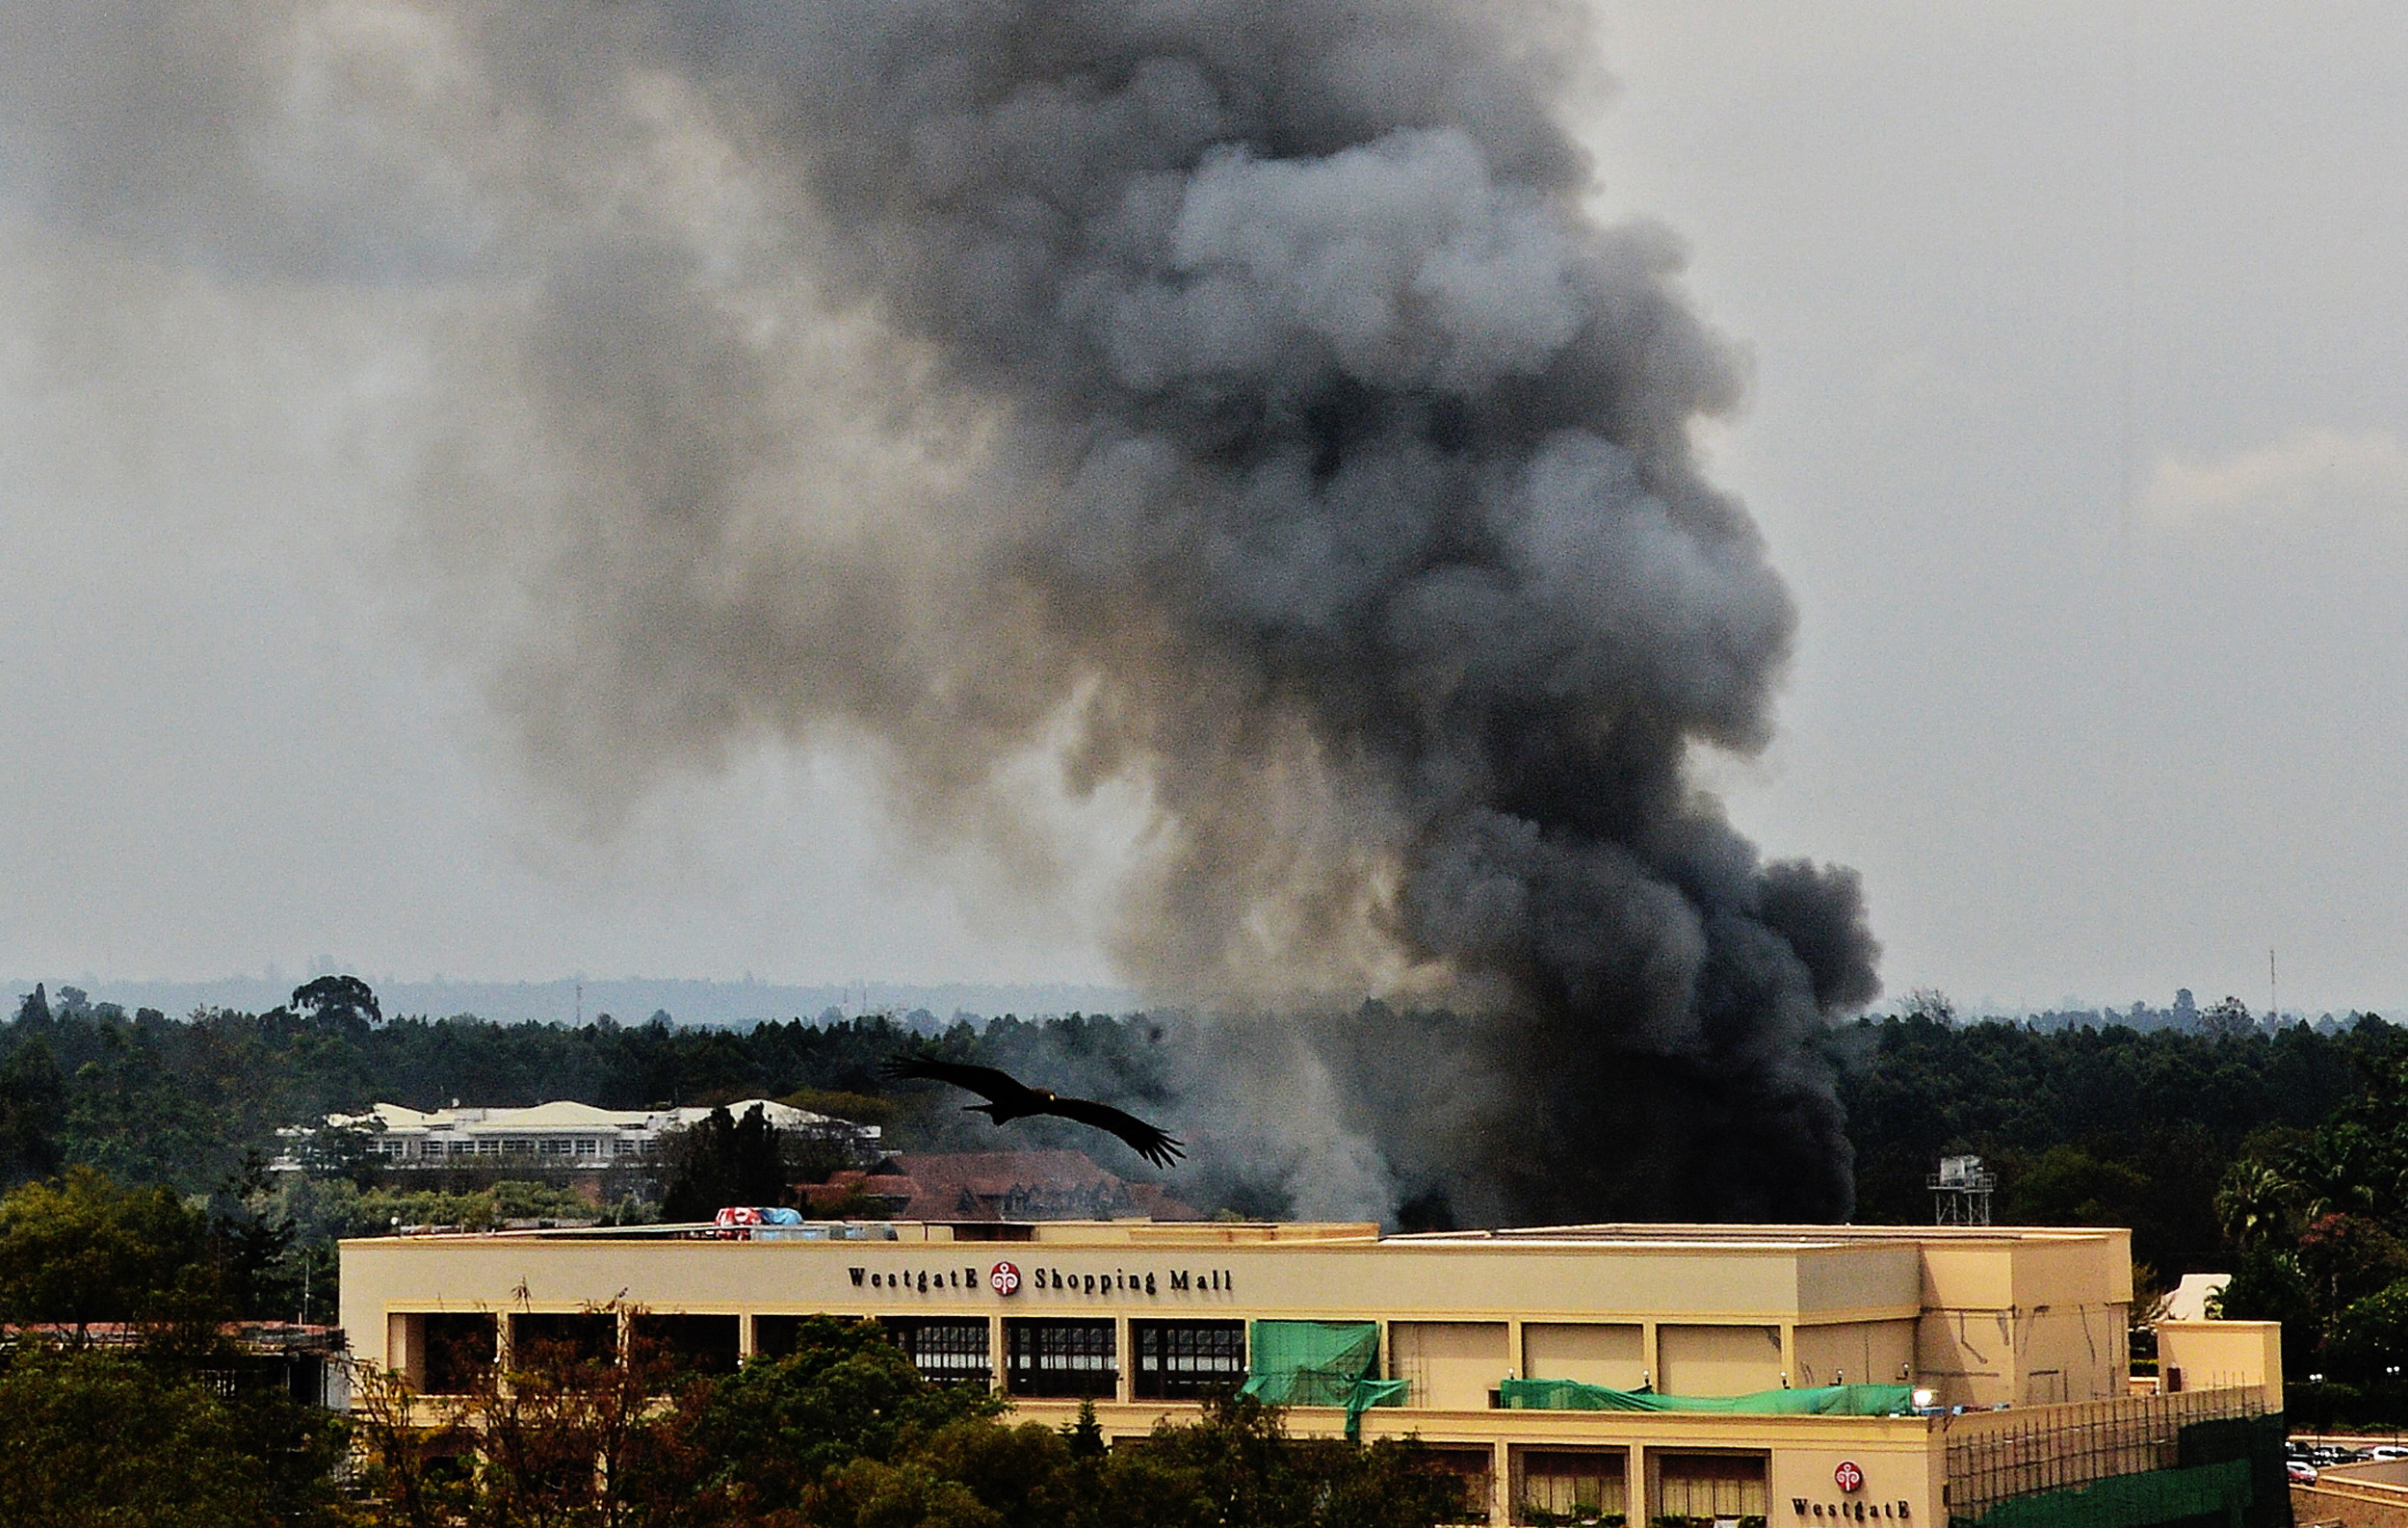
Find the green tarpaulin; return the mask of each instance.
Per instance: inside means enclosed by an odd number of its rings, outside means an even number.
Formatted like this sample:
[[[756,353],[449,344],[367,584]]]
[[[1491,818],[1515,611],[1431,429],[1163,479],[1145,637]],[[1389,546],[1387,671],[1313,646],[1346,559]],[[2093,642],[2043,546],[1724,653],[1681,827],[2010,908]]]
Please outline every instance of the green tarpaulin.
[[[1905,1385],[1854,1384],[1763,1391],[1729,1397],[1695,1397],[1665,1394],[1649,1390],[1626,1391],[1566,1380],[1508,1379],[1501,1383],[1501,1404],[1507,1409],[1873,1416],[1904,1414],[1912,1410],[1911,1387]]]
[[[1996,1505],[1977,1518],[1951,1517],[1956,1528],[2158,1528],[2166,1524],[2209,1520],[2239,1526],[2252,1500],[2251,1464],[2245,1461],[2196,1467],[2153,1471],[2101,1480],[2081,1487],[2012,1499]]]
[[[1370,1406],[1401,1406],[1407,1386],[1404,1382],[1376,1379],[1379,1350],[1377,1324],[1371,1322],[1341,1323],[1262,1320],[1250,1323],[1250,1374],[1239,1392],[1272,1406],[1345,1407],[1348,1438],[1359,1437],[1361,1412]]]

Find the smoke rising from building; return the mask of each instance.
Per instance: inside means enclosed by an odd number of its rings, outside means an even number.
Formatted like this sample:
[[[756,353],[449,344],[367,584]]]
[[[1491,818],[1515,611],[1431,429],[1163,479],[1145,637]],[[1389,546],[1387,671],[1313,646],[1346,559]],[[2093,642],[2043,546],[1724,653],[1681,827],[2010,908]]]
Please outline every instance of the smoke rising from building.
[[[1764,862],[1688,777],[1691,750],[1761,748],[1794,614],[1744,510],[1700,477],[1688,428],[1736,400],[1737,364],[1677,294],[1678,246],[1661,228],[1600,225],[1582,210],[1591,171],[1555,116],[1578,46],[1558,12],[1429,0],[1032,4],[1025,0],[666,0],[496,5],[471,0],[36,0],[0,24],[18,190],[83,236],[238,287],[265,307],[332,287],[408,325],[424,373],[410,481],[433,564],[480,593],[494,678],[538,766],[605,816],[661,769],[706,766],[765,734],[861,749],[930,839],[978,841],[1015,886],[1061,874],[1027,804],[1033,772],[1071,794],[1120,792],[1147,824],[1112,937],[1132,977],[1219,1014],[1190,1037],[1182,1130],[1272,1172],[1300,1209],[1385,1213],[1415,1197],[1479,1222],[1653,1215],[1807,1218],[1845,1213],[1851,1189],[1838,1105],[1801,1044],[1827,1013],[1871,996],[1873,952],[1850,872]],[[1366,991],[1477,1015],[1459,1023],[1352,1006]]]

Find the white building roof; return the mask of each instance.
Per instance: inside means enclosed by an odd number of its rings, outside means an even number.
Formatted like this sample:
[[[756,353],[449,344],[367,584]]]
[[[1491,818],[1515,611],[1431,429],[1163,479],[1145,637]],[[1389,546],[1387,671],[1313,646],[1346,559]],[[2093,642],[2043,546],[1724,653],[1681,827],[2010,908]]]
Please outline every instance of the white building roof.
[[[328,1123],[337,1127],[381,1124],[384,1133],[453,1131],[471,1135],[586,1130],[608,1130],[659,1132],[694,1125],[714,1113],[711,1107],[690,1106],[668,1109],[611,1110],[573,1100],[556,1100],[516,1108],[453,1107],[427,1112],[381,1100],[364,1115],[329,1115]],[[725,1106],[732,1117],[740,1120],[755,1107],[761,1108],[770,1123],[785,1130],[851,1123],[764,1098],[739,1100]]]

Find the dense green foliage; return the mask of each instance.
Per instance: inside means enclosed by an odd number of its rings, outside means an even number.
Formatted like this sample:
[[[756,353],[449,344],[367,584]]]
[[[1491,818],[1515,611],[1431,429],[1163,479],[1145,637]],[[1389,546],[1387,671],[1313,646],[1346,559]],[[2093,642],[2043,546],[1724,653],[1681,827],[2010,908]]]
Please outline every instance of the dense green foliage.
[[[388,1382],[374,1391],[363,1423],[370,1493],[361,1515],[379,1528],[461,1528],[496,1522],[611,1523],[662,1528],[1424,1528],[1460,1515],[1460,1481],[1412,1441],[1371,1444],[1288,1437],[1276,1410],[1233,1398],[1207,1403],[1190,1420],[1160,1423],[1141,1448],[1108,1449],[1090,1412],[1066,1429],[1012,1423],[988,1394],[929,1384],[874,1325],[820,1317],[804,1324],[796,1352],[718,1380],[684,1377],[641,1351],[622,1364],[595,1365],[554,1355],[454,1403],[413,1398]],[[424,1424],[431,1415],[480,1445],[463,1468],[427,1456]]]
[[[337,1522],[339,1498],[331,1479],[344,1434],[335,1417],[298,1406],[272,1391],[224,1390],[225,1366],[169,1361],[158,1354],[64,1350],[25,1343],[0,1359],[0,1521],[118,1528],[214,1528],[270,1522],[296,1525]]]
[[[889,1089],[878,1064],[907,1044],[1136,1102],[1165,1099],[1188,1029],[1176,1016],[958,1022],[930,1037],[889,1018],[766,1023],[743,1032],[597,1020],[581,1026],[384,1015],[365,985],[329,976],[299,988],[288,1006],[258,1015],[211,1010],[181,1020],[36,991],[0,1029],[0,1187],[86,1166],[127,1184],[166,1188],[198,1205],[210,1256],[247,1315],[326,1309],[335,1267],[327,1239],[404,1224],[480,1225],[577,1212],[565,1195],[533,1185],[381,1178],[363,1161],[263,1193],[255,1163],[276,1147],[275,1129],[386,1099],[429,1108],[457,1097],[498,1106],[569,1096],[615,1108],[774,1096],[883,1125],[897,1149],[984,1148],[997,1138],[940,1089]],[[2408,1223],[2395,1214],[2408,1180],[2408,1033],[2369,1015],[2341,1026],[2264,1028],[2234,999],[2197,1010],[2185,999],[2172,1010],[1960,1025],[1937,1003],[1916,1002],[1908,1014],[1834,1027],[1820,1041],[1848,1117],[1860,1221],[1914,1225],[1931,1218],[1925,1179],[1943,1154],[1979,1153],[2001,1176],[1995,1214],[2006,1222],[2132,1225],[2146,1288],[2164,1287],[2185,1272],[2243,1269],[2235,1299],[2297,1325],[2294,1359],[2315,1362],[2344,1310],[2408,1276]],[[804,1164],[747,1121],[728,1118],[694,1133],[670,1165],[684,1214],[773,1198],[775,1181],[823,1176],[834,1159]],[[1280,1214],[1277,1195],[1198,1166],[1182,1175],[1179,1191],[1200,1208]],[[1015,1124],[1015,1144],[1097,1146],[1091,1134],[1060,1120]],[[2353,1319],[2336,1356],[2364,1353],[2380,1324],[2371,1308]],[[1361,1031],[1431,1019],[1367,1008]]]
[[[1426,1528],[1455,1514],[1457,1481],[1416,1446],[1287,1438],[1274,1412],[1232,1400],[1158,1428],[1146,1448],[1109,1452],[1090,1416],[1068,1430],[1012,1424],[985,1391],[930,1384],[876,1325],[821,1317],[803,1323],[793,1354],[717,1378],[682,1370],[667,1354],[640,1346],[621,1361],[529,1343],[508,1377],[489,1375],[462,1397],[415,1397],[392,1375],[358,1374],[363,1405],[354,1422],[289,1400],[268,1369],[226,1335],[228,1282],[208,1257],[209,1217],[158,1191],[126,1190],[82,1169],[59,1184],[24,1186],[0,1201],[0,1300],[13,1329],[0,1351],[0,1522],[165,1528],[279,1523],[299,1528],[875,1528],[904,1523],[987,1528]]]
[[[305,1001],[327,978],[298,990],[293,1005],[258,1014],[208,1010],[180,1021],[144,1009],[132,1014],[66,988],[55,1006],[39,990],[21,1001],[14,1022],[0,1023],[0,1185],[51,1173],[64,1164],[91,1165],[120,1180],[206,1194],[242,1171],[247,1157],[274,1155],[277,1129],[387,1100],[432,1109],[455,1098],[504,1107],[569,1097],[612,1109],[807,1095],[820,1108],[883,1093],[877,1065],[916,1037],[888,1017],[824,1023],[765,1023],[747,1031],[677,1028],[663,1017],[641,1025],[493,1024],[471,1016],[378,1018],[364,1002]],[[1039,1058],[1112,1077],[1125,1094],[1161,1096],[1161,1030],[1144,1022],[1075,1015],[1035,1024],[1006,1016],[978,1028],[959,1022],[933,1043],[939,1053],[1025,1068]],[[888,1101],[905,1142],[982,1139],[926,1090]]]
[[[1949,1024],[1926,1013],[1844,1027],[1829,1037],[1857,1157],[1858,1220],[1895,1224],[1928,1222],[1933,1212],[1925,1182],[1942,1155],[1978,1152],[2001,1176],[1995,1214],[2002,1223],[2124,1225],[2134,1228],[2135,1257],[2169,1279],[2185,1272],[2228,1269],[2232,1260],[2215,1207],[2216,1191],[2230,1164],[2250,1152],[2253,1141],[2304,1140],[2402,1052],[2403,1033],[2372,1017],[2328,1033],[2298,1025],[2271,1032],[2243,1027],[2237,1033],[2080,1025],[2050,1030],[2011,1023]]]
[[[337,1502],[331,1473],[345,1434],[336,1417],[290,1400],[274,1366],[259,1363],[225,1338],[224,1327],[256,1293],[257,1263],[276,1240],[158,1188],[129,1190],[81,1167],[57,1182],[26,1184],[0,1200],[0,1322],[13,1330],[0,1361],[0,1522],[179,1525],[331,1522]]]

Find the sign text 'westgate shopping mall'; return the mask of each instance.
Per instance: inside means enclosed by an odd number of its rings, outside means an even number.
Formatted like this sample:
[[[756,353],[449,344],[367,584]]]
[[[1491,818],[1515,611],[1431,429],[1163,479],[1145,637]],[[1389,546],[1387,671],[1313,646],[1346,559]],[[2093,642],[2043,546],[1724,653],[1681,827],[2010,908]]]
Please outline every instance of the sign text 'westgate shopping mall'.
[[[1023,1289],[1099,1297],[1160,1298],[1163,1294],[1231,1293],[1235,1287],[1229,1269],[1179,1269],[1075,1271],[1034,1265],[1024,1274],[1013,1262],[994,1263],[982,1279],[977,1266],[886,1271],[852,1265],[848,1271],[853,1287],[921,1294],[974,1291],[983,1287],[1000,1296],[1012,1296]]]

